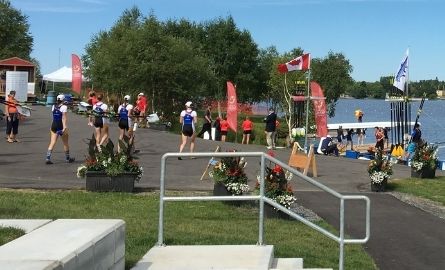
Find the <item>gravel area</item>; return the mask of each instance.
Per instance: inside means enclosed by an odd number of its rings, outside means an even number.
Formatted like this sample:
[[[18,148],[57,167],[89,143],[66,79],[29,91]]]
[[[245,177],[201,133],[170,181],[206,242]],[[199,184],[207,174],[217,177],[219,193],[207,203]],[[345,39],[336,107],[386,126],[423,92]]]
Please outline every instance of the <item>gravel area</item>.
[[[438,217],[442,219],[445,219],[445,206],[442,205],[436,202],[426,199],[414,196],[409,194],[397,192],[386,192],[389,194],[393,196],[401,201],[416,207],[422,210]]]

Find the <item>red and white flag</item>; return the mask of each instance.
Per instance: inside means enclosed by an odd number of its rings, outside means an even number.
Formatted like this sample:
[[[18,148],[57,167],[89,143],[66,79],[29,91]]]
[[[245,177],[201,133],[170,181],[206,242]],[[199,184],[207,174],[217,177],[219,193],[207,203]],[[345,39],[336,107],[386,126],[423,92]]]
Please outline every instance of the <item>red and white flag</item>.
[[[236,89],[232,82],[228,81],[227,82],[227,121],[231,129],[236,132],[237,130],[237,100]]]
[[[76,54],[72,54],[72,90],[77,93],[80,94],[81,94],[82,77],[82,68],[80,59]]]
[[[278,71],[281,73],[286,73],[292,71],[300,70],[304,71],[310,69],[310,55],[311,54],[307,53],[292,60],[284,64],[279,64],[278,67]]]

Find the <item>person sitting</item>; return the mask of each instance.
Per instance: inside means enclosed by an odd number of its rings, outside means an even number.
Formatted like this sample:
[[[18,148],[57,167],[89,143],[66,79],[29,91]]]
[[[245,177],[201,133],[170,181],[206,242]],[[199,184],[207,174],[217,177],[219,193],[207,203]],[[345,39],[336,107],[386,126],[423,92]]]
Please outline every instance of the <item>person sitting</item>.
[[[338,157],[339,155],[339,151],[336,143],[334,143],[330,135],[328,135],[326,139],[323,140],[321,147],[321,151],[326,155],[334,154],[334,155]]]

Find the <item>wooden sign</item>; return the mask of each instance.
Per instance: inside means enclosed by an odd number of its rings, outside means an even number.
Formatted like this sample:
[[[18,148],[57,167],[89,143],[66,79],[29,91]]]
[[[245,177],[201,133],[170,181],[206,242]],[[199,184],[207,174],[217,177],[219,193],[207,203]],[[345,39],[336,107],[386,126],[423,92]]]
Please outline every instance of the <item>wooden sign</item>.
[[[310,145],[310,147],[309,151],[307,155],[305,153],[299,152],[298,153],[298,148],[300,148],[297,142],[295,142],[293,146],[292,152],[289,159],[288,165],[296,168],[303,171],[303,175],[307,175],[309,168],[312,168],[312,175],[313,177],[317,177],[317,169],[314,151],[314,145]]]

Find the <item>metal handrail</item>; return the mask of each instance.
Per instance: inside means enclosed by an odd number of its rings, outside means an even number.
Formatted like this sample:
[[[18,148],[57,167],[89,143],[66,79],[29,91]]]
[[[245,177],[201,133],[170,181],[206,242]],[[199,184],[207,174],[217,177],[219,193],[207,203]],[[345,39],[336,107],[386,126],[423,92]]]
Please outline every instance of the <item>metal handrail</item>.
[[[158,240],[157,245],[161,246],[164,245],[164,237],[163,233],[164,227],[164,201],[244,201],[259,200],[259,227],[258,244],[263,246],[264,240],[264,202],[296,219],[319,232],[325,235],[339,244],[339,270],[344,270],[344,244],[360,244],[365,243],[369,240],[370,234],[370,201],[367,196],[357,195],[343,195],[328,187],[303,174],[294,168],[273,157],[262,152],[222,152],[218,153],[210,152],[204,152],[200,153],[167,153],[162,156],[161,161],[160,188],[160,202],[158,232]],[[165,196],[165,182],[166,160],[173,157],[260,157],[260,194],[256,196],[205,196],[171,197]],[[335,235],[323,228],[312,222],[265,196],[265,184],[264,180],[265,164],[266,159],[282,167],[303,180],[340,199],[340,229],[339,236]],[[344,204],[345,200],[364,200],[366,204],[366,233],[365,238],[359,239],[345,239],[344,230]]]

